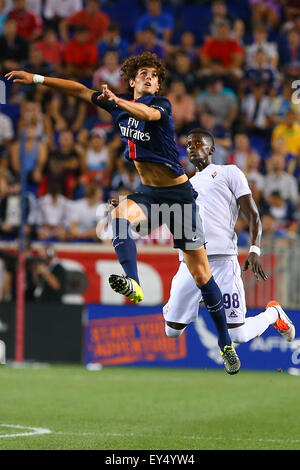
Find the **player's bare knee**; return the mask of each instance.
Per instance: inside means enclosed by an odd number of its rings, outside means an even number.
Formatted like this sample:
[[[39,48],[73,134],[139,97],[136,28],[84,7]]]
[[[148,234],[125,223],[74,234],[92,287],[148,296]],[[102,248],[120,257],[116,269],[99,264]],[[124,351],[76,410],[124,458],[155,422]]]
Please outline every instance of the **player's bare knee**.
[[[178,323],[174,322],[165,322],[165,332],[168,337],[173,338],[179,337],[182,334],[185,329],[187,325],[185,324]]]
[[[195,282],[198,286],[204,286],[208,282],[211,277],[211,272],[209,272],[205,270],[196,270],[192,275]]]

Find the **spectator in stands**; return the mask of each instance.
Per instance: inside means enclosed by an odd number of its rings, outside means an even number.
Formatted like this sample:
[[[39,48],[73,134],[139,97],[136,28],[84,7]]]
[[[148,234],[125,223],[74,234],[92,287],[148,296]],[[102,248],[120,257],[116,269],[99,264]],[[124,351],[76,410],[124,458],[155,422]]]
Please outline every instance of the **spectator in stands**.
[[[228,21],[231,27],[233,26],[234,22],[234,16],[228,12],[226,2],[223,0],[215,0],[212,2],[211,9],[212,17],[208,24],[207,29],[206,35],[210,37],[217,37],[217,32],[219,25],[225,21]]]
[[[240,19],[236,19],[233,24],[231,34],[231,38],[234,39],[244,50],[245,44],[245,37],[246,27],[244,21],[243,21]]]
[[[249,65],[244,68],[244,75],[242,84],[244,89],[248,90],[253,88],[255,82],[261,82],[265,84],[266,93],[268,92],[273,88],[278,89],[279,85],[279,74],[278,70],[270,65],[266,54],[263,49],[257,49],[257,50],[254,56],[252,65]]]
[[[143,15],[138,19],[135,32],[137,41],[140,42],[141,38],[141,34],[145,29],[150,27],[154,29],[157,37],[162,40],[167,44],[171,42],[174,26],[174,20],[171,14],[162,12],[162,0],[147,0],[147,13]]]
[[[187,93],[195,95],[199,92],[199,79],[196,72],[193,67],[189,54],[186,51],[180,50],[175,53],[175,54],[173,59],[169,66],[169,74],[167,82],[168,87],[174,80],[182,80],[185,85]]]
[[[123,61],[129,54],[129,44],[126,39],[121,37],[119,23],[111,22],[108,27],[107,31],[104,36],[102,40],[98,44],[98,55],[101,61],[104,57],[107,51],[116,51],[118,54],[118,58],[119,62],[123,62]]]
[[[270,162],[269,171],[266,175],[264,185],[264,191],[263,193],[264,197],[267,197],[275,191],[279,191],[283,199],[290,200],[293,204],[297,205],[299,196],[298,186],[296,178],[292,175],[289,174],[284,170],[285,166],[285,161],[284,156],[278,153],[273,153],[270,158]]]
[[[64,58],[64,46],[57,36],[56,30],[52,28],[44,29],[43,34],[41,39],[35,43],[36,48],[42,51],[43,61],[50,64],[54,67],[55,73],[61,74],[63,70],[62,66]]]
[[[21,64],[22,69],[30,73],[36,74],[40,74],[46,76],[53,76],[55,72],[55,69],[52,63],[49,62],[43,58],[43,53],[41,48],[37,47],[36,42],[29,47],[28,60],[24,60]]]
[[[262,215],[261,219],[262,227],[262,234],[264,246],[266,242],[274,241],[280,239],[286,239],[287,237],[287,233],[285,229],[277,226],[275,216],[270,213],[267,212]]]
[[[272,140],[271,145],[271,150],[270,154],[267,154],[264,160],[265,168],[267,172],[271,171],[272,160],[270,158],[273,153],[277,153],[282,155],[284,159],[285,165],[284,170],[288,173],[298,178],[299,172],[298,156],[287,151],[286,146],[285,140],[283,136],[278,136]]]
[[[88,144],[87,148],[82,153],[81,166],[83,177],[92,184],[92,182],[106,186],[109,180],[109,166],[113,150],[112,145],[107,144],[107,136],[105,131],[100,128],[93,128],[89,135]]]
[[[26,0],[14,0],[13,5],[14,5],[13,9],[9,13],[9,17],[10,17],[16,20],[18,26],[17,33],[24,38],[29,41],[35,41],[41,35],[42,31],[43,24],[41,18],[31,11],[28,10],[26,4]]]
[[[96,107],[96,109],[93,109],[94,112],[92,114],[88,114],[83,130],[78,132],[77,137],[78,143],[83,135],[85,140],[89,130],[95,127],[103,128],[107,134],[108,141],[116,137],[117,133],[116,132],[111,114],[107,112],[107,111],[100,107]]]
[[[288,80],[286,80],[281,84],[282,91],[278,91],[276,95],[271,97],[272,113],[272,122],[274,126],[282,122],[288,110],[293,109],[300,119],[300,112],[298,104],[295,105],[293,104],[292,95],[294,91],[292,87],[292,83]]]
[[[40,141],[46,142],[50,149],[52,148],[53,142],[53,137],[52,126],[50,118],[48,114],[42,112],[42,108],[40,103],[31,99],[27,99],[21,103],[20,110],[20,118],[17,125],[17,131],[20,137],[22,131],[29,125],[34,126],[36,131],[36,138]]]
[[[255,154],[255,157],[258,157],[257,164],[257,170],[259,167],[259,157],[256,153],[251,147],[249,138],[246,132],[237,132],[234,137],[233,145],[233,149],[228,158],[228,164],[232,164],[237,165],[243,172],[249,162],[249,157]]]
[[[57,28],[57,24],[62,20],[74,14],[82,9],[82,0],[45,0],[43,12],[43,15],[45,19],[47,24],[54,28]]]
[[[186,52],[189,57],[192,67],[193,68],[200,66],[199,47],[196,46],[196,39],[195,34],[191,31],[185,31],[181,34],[180,38],[179,43],[178,45],[173,45],[167,49],[172,51],[173,54],[180,50]]]
[[[0,107],[0,152],[3,152],[4,150],[9,151],[10,145],[12,142],[13,137],[14,139],[14,128],[12,119],[7,115],[2,112],[1,111],[1,104]]]
[[[300,125],[297,121],[297,117],[294,111],[291,109],[286,112],[283,122],[279,124],[273,129],[272,136],[272,141],[280,136],[284,138],[286,151],[292,154],[296,155],[300,155]]]
[[[265,86],[263,82],[256,82],[253,86],[251,91],[249,94],[245,95],[241,102],[241,120],[246,129],[247,133],[252,135],[261,136],[266,139],[270,138],[271,130],[271,123],[272,109],[270,97],[265,93]]]
[[[230,132],[226,128],[219,124],[216,124],[216,117],[212,111],[206,110],[200,114],[199,119],[199,127],[203,128],[211,132],[214,136],[215,146],[215,150],[213,158],[213,163],[218,164],[226,164],[228,157],[229,151],[232,145],[232,141],[230,136]]]
[[[36,283],[36,288],[34,293],[37,301],[42,302],[61,302],[66,286],[66,272],[56,255],[54,247],[50,245],[51,246],[43,246],[39,249],[38,258],[38,262],[35,263],[34,275],[34,279]]]
[[[281,0],[250,0],[251,12],[251,21],[253,26],[260,24],[265,24],[268,29],[277,29],[280,21],[282,4]]]
[[[195,102],[192,96],[187,93],[184,82],[180,80],[172,80],[169,91],[166,95],[170,102],[172,106],[172,113],[174,121],[175,126],[175,130],[178,135],[183,133],[188,130],[188,127],[191,127],[194,122],[195,124],[196,116],[196,109]]]
[[[220,76],[227,80],[229,83],[234,82],[242,76],[242,66],[244,58],[244,53],[243,49],[236,40],[230,37],[231,31],[229,21],[223,21],[218,26],[216,36],[205,40],[201,53],[201,58],[203,69],[202,74],[209,75],[215,75]]]
[[[133,45],[132,50],[132,55],[136,56],[146,51],[154,53],[161,59],[164,60],[166,56],[166,49],[162,41],[158,40],[154,29],[149,27],[144,29],[139,35],[139,41]]]
[[[236,94],[230,89],[224,87],[223,80],[219,77],[212,77],[208,82],[205,90],[201,91],[196,98],[196,104],[198,112],[200,113],[209,108],[216,116],[216,124],[221,125],[227,129],[230,129],[237,117],[238,111],[238,102]]]
[[[246,64],[250,66],[253,65],[255,55],[258,49],[263,49],[268,59],[270,65],[275,68],[277,67],[279,55],[278,54],[278,49],[276,43],[270,42],[268,40],[268,33],[266,27],[258,23],[253,29],[253,36],[254,40],[252,44],[246,48]]]
[[[65,43],[69,42],[70,38],[70,34],[69,29],[72,27],[84,26],[88,27],[89,34],[89,38],[94,44],[98,42],[103,38],[107,31],[110,21],[109,17],[105,13],[101,11],[100,0],[87,0],[86,7],[78,11],[64,19],[60,22],[59,27],[60,36]]]
[[[33,43],[29,48],[29,52],[28,59],[21,63],[20,66],[22,69],[30,73],[43,75],[44,76],[53,76],[55,73],[55,68],[51,63],[44,60],[42,51]],[[18,101],[22,102],[26,96],[31,96],[33,101],[37,102],[45,103],[47,99],[51,99],[51,91],[47,90],[47,88],[41,85],[37,85],[33,84],[28,86],[25,86],[19,83],[19,88],[18,92],[20,97]]]
[[[265,198],[264,204],[260,207],[260,211],[262,215],[267,214],[271,214],[274,218],[275,224],[275,228],[285,231],[288,237],[294,238],[298,228],[298,221],[296,211],[296,205],[292,201],[287,198],[283,197],[280,191],[274,190],[267,196]]]
[[[0,235],[4,238],[18,238],[21,221],[21,195],[20,197],[21,186],[18,179],[17,180],[14,176],[8,183],[6,195],[0,200]],[[36,197],[31,193],[27,192],[25,198],[25,222],[24,231],[27,236],[31,236],[35,228],[36,220]]]
[[[248,182],[250,189],[251,189],[253,198],[258,207],[259,203],[260,204],[262,197],[264,186],[264,178],[263,174],[259,171],[260,161],[260,156],[255,152],[252,151],[248,153],[243,170]]]
[[[98,64],[98,52],[95,42],[89,38],[88,26],[81,25],[83,26],[77,26],[73,39],[67,43],[65,50],[66,73],[69,78],[80,79],[91,79],[95,71]]]
[[[65,130],[60,132],[58,140],[58,148],[49,154],[49,162],[47,170],[47,177],[46,186],[50,187],[53,182],[57,182],[59,185],[59,192],[70,199],[74,199],[76,190],[78,186],[79,178],[81,174],[80,161],[80,155],[76,147],[73,133],[69,130]]]
[[[13,176],[10,165],[8,152],[6,152],[2,150],[0,150],[0,199],[6,195],[9,181],[13,179]]]
[[[44,0],[26,0],[26,6],[28,10],[32,12],[39,17],[43,16],[42,15],[42,4]],[[6,0],[6,11],[8,12],[12,10],[14,6],[14,0]]]
[[[35,191],[42,180],[47,161],[48,151],[46,143],[38,140],[35,126],[28,124],[25,128],[21,137],[11,145],[10,152],[11,166],[15,175],[19,177],[21,170],[21,161],[22,163],[27,175],[27,181],[28,185],[32,186],[33,191]]]
[[[72,209],[70,217],[70,224],[69,239],[74,240],[90,240],[97,241],[98,239],[96,232],[96,227],[98,220],[98,210],[105,210],[106,205],[103,201],[103,192],[99,186],[91,184],[86,187],[85,192],[85,197],[72,203]],[[101,204],[102,208],[98,208]]]
[[[49,108],[49,114],[51,119],[53,123],[53,127],[55,132],[60,132],[64,130],[70,130],[73,132],[77,132],[81,130],[87,115],[87,104],[83,101],[69,95],[65,95],[55,91]]]
[[[20,67],[20,63],[27,59],[28,53],[28,42],[21,36],[17,32],[17,23],[15,19],[7,17],[3,24],[3,31],[0,37],[0,46],[1,54],[0,71],[3,76],[6,73],[11,70],[17,69]]]
[[[295,29],[293,29],[288,32],[286,41],[283,45],[280,50],[280,64],[282,67],[282,71],[284,74],[286,79],[288,78],[293,79],[298,78],[300,73],[300,32]]]
[[[98,90],[102,90],[102,84],[107,84],[111,90],[115,93],[120,94],[126,92],[126,86],[120,74],[120,66],[117,51],[110,50],[105,53],[103,60],[103,64],[100,68],[96,70],[93,76],[93,89]]]
[[[68,227],[69,227],[69,216],[71,208],[70,200],[68,199],[60,193],[60,185],[56,182],[52,182],[49,186],[47,194],[38,199],[37,231],[37,235],[38,239],[43,240],[54,239],[62,241],[66,240]]]

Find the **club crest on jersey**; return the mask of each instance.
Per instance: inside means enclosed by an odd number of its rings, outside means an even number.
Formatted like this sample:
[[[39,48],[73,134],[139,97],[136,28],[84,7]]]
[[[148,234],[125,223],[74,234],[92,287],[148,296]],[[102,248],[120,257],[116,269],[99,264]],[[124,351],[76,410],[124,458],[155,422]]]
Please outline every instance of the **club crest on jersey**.
[[[215,171],[211,174],[212,178],[215,178],[217,175],[217,171]]]

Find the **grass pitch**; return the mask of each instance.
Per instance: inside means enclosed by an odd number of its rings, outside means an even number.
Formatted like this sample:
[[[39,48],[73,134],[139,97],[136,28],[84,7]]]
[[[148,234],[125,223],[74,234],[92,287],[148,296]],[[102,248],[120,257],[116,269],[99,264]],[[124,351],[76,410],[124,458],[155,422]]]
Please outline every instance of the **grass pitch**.
[[[286,373],[242,371],[233,377],[221,370],[158,369],[147,368],[104,368],[99,371],[89,371],[80,366],[53,366],[37,369],[0,366],[0,450],[177,450],[291,450],[300,449],[300,377],[291,376]]]

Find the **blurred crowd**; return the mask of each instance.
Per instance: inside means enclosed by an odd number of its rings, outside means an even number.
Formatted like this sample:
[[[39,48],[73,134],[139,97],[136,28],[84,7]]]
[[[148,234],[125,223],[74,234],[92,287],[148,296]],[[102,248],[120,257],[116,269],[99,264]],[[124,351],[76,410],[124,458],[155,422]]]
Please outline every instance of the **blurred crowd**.
[[[148,0],[119,1],[79,0],[0,0],[0,75],[2,79],[8,71],[21,69],[33,73],[76,80],[98,91],[104,82],[116,93],[124,93],[127,89],[119,73],[121,63],[126,57],[146,51],[155,52],[166,64],[168,75],[164,93],[172,104],[177,143],[181,161],[189,176],[194,175],[194,168],[187,159],[185,149],[186,132],[194,127],[202,127],[214,133],[216,144],[214,164],[235,164],[245,173],[261,214],[264,237],[294,240],[299,232],[300,104],[300,2],[296,0],[216,0],[212,1]],[[135,191],[140,182],[136,169],[122,157],[124,148],[107,111],[40,85],[25,86],[6,82],[6,105],[0,106],[0,232],[2,240],[17,238],[21,219],[20,200],[20,179],[21,159],[25,165],[27,178],[25,231],[30,239],[46,241],[77,241],[110,242],[110,231],[104,224],[96,231],[100,206],[104,207],[109,200]],[[248,246],[248,223],[241,215],[236,226],[240,246]],[[161,232],[157,238],[143,238],[142,243],[171,243],[171,237]]]

